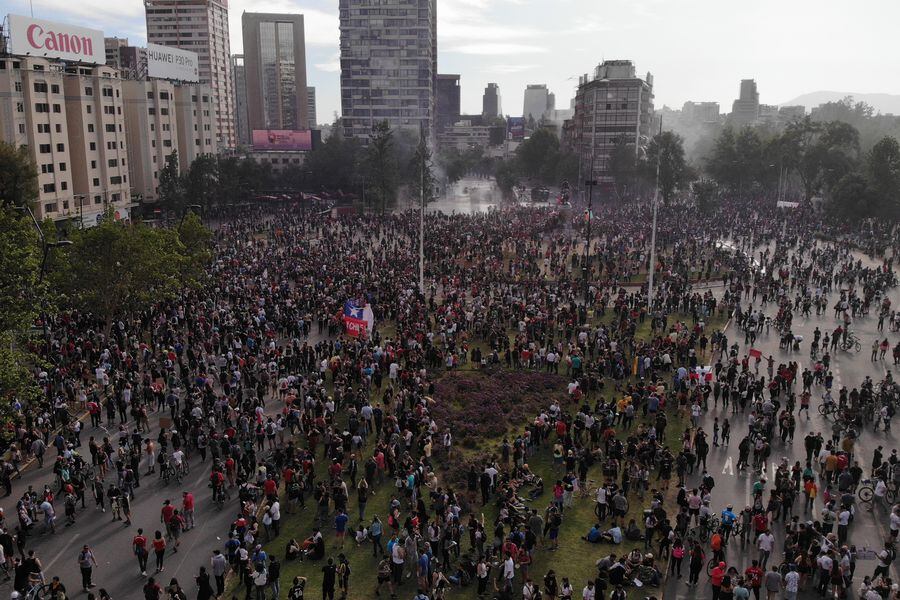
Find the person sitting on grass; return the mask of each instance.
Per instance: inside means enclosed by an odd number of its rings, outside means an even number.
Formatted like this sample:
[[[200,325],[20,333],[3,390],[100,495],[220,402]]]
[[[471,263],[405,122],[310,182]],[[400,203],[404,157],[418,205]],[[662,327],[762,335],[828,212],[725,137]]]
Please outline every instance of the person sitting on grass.
[[[298,558],[301,551],[301,547],[295,538],[291,538],[289,542],[287,543],[285,551],[285,561],[290,561]]]
[[[621,528],[615,523],[614,526],[601,534],[602,540],[606,542],[618,545],[622,542],[623,538],[623,533]]]
[[[640,529],[637,525],[635,519],[631,519],[628,524],[625,531],[625,536],[627,540],[634,541],[639,541],[643,539],[643,537]]]
[[[602,530],[599,524],[594,524],[586,536],[583,536],[582,539],[591,543],[598,543],[602,541]]]

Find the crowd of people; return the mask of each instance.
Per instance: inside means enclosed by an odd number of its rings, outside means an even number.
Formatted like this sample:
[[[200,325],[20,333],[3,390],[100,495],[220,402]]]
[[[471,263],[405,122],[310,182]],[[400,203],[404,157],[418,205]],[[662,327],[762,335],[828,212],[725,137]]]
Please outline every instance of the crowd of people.
[[[109,323],[73,310],[49,317],[49,344],[35,343],[49,365],[34,372],[45,393],[42,402],[15,405],[14,442],[0,475],[8,493],[17,496],[16,516],[0,519],[0,554],[19,594],[50,584],[28,542],[37,529],[56,532],[58,505],[71,526],[91,496],[97,508],[130,526],[135,488],[154,480],[179,481],[192,469],[206,469],[213,502],[236,514],[224,540],[195,578],[197,598],[224,597],[228,572],[235,576],[230,592],[250,598],[301,598],[313,587],[325,597],[348,596],[353,569],[344,546],[371,545],[375,579],[352,583],[369,593],[439,600],[456,587],[473,586],[479,596],[622,600],[631,587],[655,588],[688,557],[690,583],[696,585],[710,553],[717,561],[710,574],[714,599],[742,599],[778,583],[789,594],[806,585],[842,590],[853,582],[854,555],[844,497],[867,476],[882,482],[880,499],[898,484],[896,452],[863,469],[853,447],[867,414],[888,429],[892,415],[891,380],[840,391],[830,442],[817,435],[807,446],[807,465],[779,462],[773,486],[764,478],[778,435],[788,444],[813,393],[831,392],[833,342],[873,308],[892,333],[898,318],[886,295],[896,282],[891,262],[869,268],[851,254],[851,242],[817,243],[812,235],[821,220],[764,218],[729,204],[698,234],[691,212],[676,205],[662,210],[653,305],[640,281],[647,264],[650,235],[646,206],[608,207],[586,251],[578,221],[555,209],[512,207],[470,215],[429,215],[426,221],[426,288],[417,289],[418,218],[416,214],[325,216],[279,209],[233,216],[215,224],[215,253],[205,286]],[[449,480],[440,465],[457,459],[453,432],[433,417],[434,383],[442,372],[466,366],[503,374],[503,369],[555,372],[571,381],[528,424],[509,424],[518,433],[470,464],[463,480]],[[145,599],[187,598],[183,584],[161,576],[193,522],[195,497],[187,490],[179,501],[162,504],[157,531],[137,529],[131,541]],[[812,370],[749,351],[773,325],[797,349],[791,319],[825,311],[833,301],[844,328],[824,336]],[[571,581],[562,563],[541,574],[531,567],[542,553],[557,551],[575,503],[593,503],[595,521],[575,524],[585,539],[566,543],[613,545],[586,581]],[[710,446],[738,442],[739,467],[760,473],[747,509],[712,512],[714,481],[706,466]],[[343,309],[348,298],[371,305],[378,325],[367,335],[352,338],[344,332]],[[13,479],[30,459],[41,469],[52,451],[55,485],[13,491]],[[888,542],[865,585],[882,600],[895,597],[888,569],[895,552]],[[739,573],[729,566],[725,551],[730,540],[759,547],[759,561]],[[783,519],[786,572],[772,571],[773,521]],[[295,561],[314,562],[322,581],[298,577],[283,583],[282,571]],[[93,590],[93,549],[79,555],[84,592],[104,599],[106,589]],[[286,540],[281,520],[312,513],[309,532]],[[702,417],[721,401],[730,414],[708,432]],[[821,513],[816,520],[801,519],[800,489]],[[546,480],[528,462],[551,456],[553,480]],[[727,334],[719,325],[732,315],[738,334]],[[748,236],[767,246],[756,261]],[[726,237],[737,239],[741,250],[716,244]],[[894,508],[890,532],[900,529],[900,509]],[[147,575],[151,551],[156,572]]]

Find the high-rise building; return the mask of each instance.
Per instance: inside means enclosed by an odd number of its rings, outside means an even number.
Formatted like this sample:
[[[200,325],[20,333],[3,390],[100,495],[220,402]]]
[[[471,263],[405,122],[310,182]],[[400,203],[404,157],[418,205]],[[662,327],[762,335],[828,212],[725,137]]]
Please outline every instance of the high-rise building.
[[[696,124],[719,123],[720,107],[718,102],[698,102],[688,101],[683,104],[681,117],[684,122],[690,124]]]
[[[342,122],[346,136],[367,140],[375,124],[385,120],[393,128],[424,129],[426,136],[431,136],[434,124],[434,88],[437,71],[436,0],[380,0],[376,9],[371,0],[339,0],[340,24],[341,96]]]
[[[205,84],[181,84],[161,79],[122,82],[129,153],[129,165],[133,191],[142,197],[144,202],[152,203],[158,200],[159,172],[165,167],[167,158],[177,149],[180,169],[183,173],[198,155],[214,153],[216,149],[215,131],[217,123],[214,98],[211,87]]]
[[[247,105],[247,99],[246,76],[244,62],[244,55],[232,55],[231,60],[235,99],[234,98],[235,116],[235,122],[237,143],[245,145],[251,143],[251,138]]]
[[[495,118],[502,115],[501,104],[501,98],[498,84],[494,83],[488,83],[483,94],[483,106],[482,115],[486,118]]]
[[[758,120],[760,111],[759,96],[755,80],[751,79],[746,79],[741,81],[739,98],[733,102],[732,112],[729,118],[734,125],[740,127],[752,124]]]
[[[307,108],[309,129],[316,129],[317,127],[316,95],[316,88],[312,86],[307,86]]]
[[[231,71],[227,0],[144,0],[147,26],[147,42],[174,47],[198,53],[200,82],[211,86],[217,116],[216,136],[218,149],[235,146],[234,95]]]
[[[438,74],[436,82],[435,102],[436,106],[436,129],[438,132],[442,131],[459,120],[460,112],[460,75],[456,74]]]
[[[242,23],[248,121],[250,131],[267,129],[300,130],[308,128],[308,98],[306,92],[306,71],[304,25],[303,15],[297,14],[246,13],[242,14]]]
[[[121,68],[120,49],[130,46],[127,38],[109,37],[105,37],[104,40],[105,49],[106,65],[115,68]]]
[[[528,84],[524,94],[523,116],[527,122],[530,118],[537,122],[548,115],[548,111],[555,109],[555,96],[549,92],[546,84]]]
[[[0,139],[17,147],[25,147],[37,168],[38,197],[32,208],[37,219],[70,220],[79,226],[94,224],[107,208],[120,217],[127,217],[131,205],[122,85],[115,67],[51,60],[44,57],[0,55]]]
[[[587,75],[580,77],[575,103],[575,112],[572,120],[571,143],[578,157],[583,173],[592,173],[592,178],[602,184],[612,184],[608,166],[610,153],[617,143],[624,142],[634,149],[635,154],[650,141],[653,113],[653,79],[649,72],[644,80],[637,77],[633,62],[626,60],[605,61],[596,68],[592,78]]]

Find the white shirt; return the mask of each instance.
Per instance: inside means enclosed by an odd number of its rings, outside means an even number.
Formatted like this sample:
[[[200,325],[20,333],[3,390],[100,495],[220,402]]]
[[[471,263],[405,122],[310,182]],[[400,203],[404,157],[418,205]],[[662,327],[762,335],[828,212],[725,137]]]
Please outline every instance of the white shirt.
[[[800,575],[795,571],[791,571],[784,576],[785,591],[790,592],[797,592],[799,587],[799,583]]]
[[[583,590],[582,593],[583,600],[594,600],[595,596],[595,588],[590,588],[586,586]]]
[[[892,531],[896,531],[900,530],[900,516],[896,512],[892,512],[890,516],[890,528]]]
[[[758,546],[759,550],[764,551],[771,552],[774,546],[775,540],[774,536],[770,533],[761,533],[758,539]]]
[[[515,576],[515,571],[514,562],[510,556],[504,562],[503,567],[504,579],[512,580]]]
[[[845,525],[843,526],[849,525],[850,515],[850,510],[844,510],[839,513],[838,518],[838,525]]]
[[[175,465],[179,466],[182,464],[184,456],[184,452],[180,450],[176,450],[172,455],[172,459]]]

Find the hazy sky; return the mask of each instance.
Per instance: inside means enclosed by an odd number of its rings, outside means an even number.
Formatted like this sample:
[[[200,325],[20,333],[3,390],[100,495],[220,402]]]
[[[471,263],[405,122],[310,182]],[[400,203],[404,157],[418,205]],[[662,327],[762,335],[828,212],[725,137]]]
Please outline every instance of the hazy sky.
[[[718,101],[727,113],[743,78],[756,78],[762,103],[779,104],[806,92],[829,90],[862,93],[900,93],[900,44],[896,41],[900,10],[898,0],[757,0],[753,2],[725,0],[438,0],[439,73],[461,73],[462,111],[480,113],[482,92],[488,81],[500,84],[503,113],[521,116],[523,91],[527,83],[546,83],[556,95],[557,108],[567,108],[579,75],[590,72],[602,59],[632,59],[642,77],[649,71],[654,75],[655,106],[680,107],[685,100]],[[319,123],[328,122],[339,108],[339,81],[337,0],[230,0],[231,43],[233,52],[241,51],[240,19],[243,11],[304,13],[309,83],[317,88]],[[72,22],[103,29],[107,36],[128,36],[133,44],[144,44],[146,33],[142,0],[33,0],[35,17]],[[30,14],[28,0],[1,0],[0,13]]]

